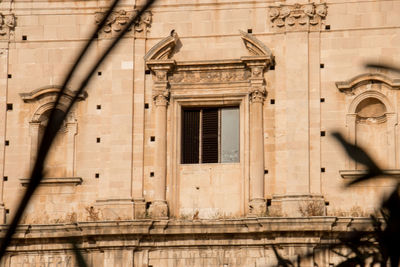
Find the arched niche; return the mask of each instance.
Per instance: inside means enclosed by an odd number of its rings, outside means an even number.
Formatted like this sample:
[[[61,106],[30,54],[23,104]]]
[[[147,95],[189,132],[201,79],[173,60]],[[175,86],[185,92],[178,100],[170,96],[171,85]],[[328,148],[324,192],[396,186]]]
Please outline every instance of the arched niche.
[[[59,131],[51,147],[46,159],[44,171],[44,183],[79,183],[83,180],[80,178],[74,178],[75,138],[77,131],[77,121],[73,112],[70,112]],[[33,91],[29,93],[20,94],[24,102],[34,105],[34,112],[29,123],[30,141],[30,169],[33,168],[40,143],[51,112],[55,104],[56,97],[60,90],[60,86],[47,86]],[[62,116],[73,96],[73,92],[67,89],[62,96],[59,103],[56,108],[55,113],[56,116]],[[87,94],[78,96],[78,101],[84,100],[87,96]],[[22,184],[26,184],[25,179],[22,179]],[[68,180],[60,180],[57,178],[65,178]]]
[[[350,142],[364,148],[371,154],[381,167],[391,172],[395,171],[399,167],[397,162],[398,154],[398,146],[396,142],[397,113],[394,104],[389,99],[388,95],[394,94],[392,90],[400,89],[398,80],[390,78],[382,74],[371,73],[359,75],[347,81],[341,82],[337,82],[336,85],[340,91],[346,93],[346,100],[348,107],[346,117],[347,137]],[[348,157],[346,161],[346,170],[340,171],[343,178],[357,177],[365,172],[365,166],[359,165],[355,161]]]
[[[374,157],[380,165],[391,170],[396,167],[395,132],[395,127],[397,123],[396,113],[393,110],[392,106],[387,97],[379,92],[373,91],[366,91],[355,98],[351,104],[349,112],[347,115],[347,123],[349,131],[349,139],[354,140],[354,144],[366,148]],[[350,169],[360,170],[365,168],[365,166],[360,166],[352,160],[349,164]]]

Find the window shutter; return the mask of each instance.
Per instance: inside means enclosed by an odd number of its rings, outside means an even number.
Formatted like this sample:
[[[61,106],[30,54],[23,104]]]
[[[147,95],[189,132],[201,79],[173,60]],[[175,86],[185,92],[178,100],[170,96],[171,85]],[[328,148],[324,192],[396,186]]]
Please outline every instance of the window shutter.
[[[202,118],[202,163],[218,163],[218,111],[217,107],[212,109],[203,109]]]
[[[183,127],[182,136],[182,163],[185,164],[195,163],[199,163],[199,136],[200,114],[200,110],[183,110],[182,123],[182,129]]]

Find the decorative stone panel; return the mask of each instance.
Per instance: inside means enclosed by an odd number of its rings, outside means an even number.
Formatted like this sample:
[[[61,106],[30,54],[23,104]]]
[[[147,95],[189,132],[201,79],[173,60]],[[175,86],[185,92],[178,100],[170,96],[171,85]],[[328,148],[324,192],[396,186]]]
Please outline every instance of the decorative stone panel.
[[[124,28],[129,22],[132,17],[136,15],[137,11],[136,10],[130,11],[122,10],[118,10],[120,11],[115,11],[111,13],[104,26],[101,30],[99,34],[99,38],[107,38],[117,36]],[[151,25],[152,19],[152,13],[149,11],[145,11],[138,21],[133,27],[133,32],[130,28],[130,33],[127,35],[135,36],[139,35],[145,36],[147,32]],[[100,24],[102,19],[106,12],[95,12],[95,18],[96,24]]]
[[[0,13],[0,40],[6,40],[10,38],[13,34],[15,26],[15,18],[14,14],[7,14],[7,15]]]
[[[310,3],[306,4],[283,5],[275,6],[271,6],[269,12],[269,17],[272,24],[272,27],[279,31],[294,31],[311,30],[318,31],[323,23],[326,17],[327,13],[327,7],[325,3],[321,4]]]

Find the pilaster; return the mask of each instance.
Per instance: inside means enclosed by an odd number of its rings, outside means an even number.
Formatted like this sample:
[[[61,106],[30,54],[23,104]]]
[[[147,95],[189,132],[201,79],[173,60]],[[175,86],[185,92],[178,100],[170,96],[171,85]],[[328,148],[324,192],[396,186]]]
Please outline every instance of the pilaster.
[[[268,59],[260,57],[244,58],[246,65],[251,71],[251,76],[249,80],[250,120],[250,178],[249,211],[248,216],[255,217],[266,214],[266,204],[264,196],[264,143],[263,120],[263,104],[266,94],[264,76],[263,78],[264,71],[270,62]]]
[[[149,209],[149,215],[153,218],[164,219],[168,218],[168,205],[166,199],[167,150],[167,108],[169,101],[169,93],[168,74],[172,69],[174,65],[174,61],[168,60],[162,60],[164,61],[152,62],[148,62],[149,67],[153,73],[154,84],[152,93],[155,109],[155,133],[156,143],[154,167],[155,170],[153,180],[154,199]]]

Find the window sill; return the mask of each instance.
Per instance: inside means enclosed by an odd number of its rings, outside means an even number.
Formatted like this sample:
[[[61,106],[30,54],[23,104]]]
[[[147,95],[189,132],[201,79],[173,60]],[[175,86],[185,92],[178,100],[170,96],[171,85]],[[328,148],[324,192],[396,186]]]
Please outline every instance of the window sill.
[[[223,165],[223,166],[230,165],[240,165],[240,162],[232,162],[230,163],[180,163],[181,166],[205,166],[212,165],[210,166]]]
[[[343,179],[352,179],[359,178],[366,174],[367,172],[367,170],[340,170],[339,173]],[[395,177],[400,177],[400,169],[385,169],[387,170],[383,170],[384,174],[391,175]]]
[[[62,178],[44,178],[41,180],[41,184],[44,185],[78,185],[82,184],[83,180],[81,177],[64,177]],[[26,186],[29,184],[30,178],[21,178],[20,181],[22,186]]]

